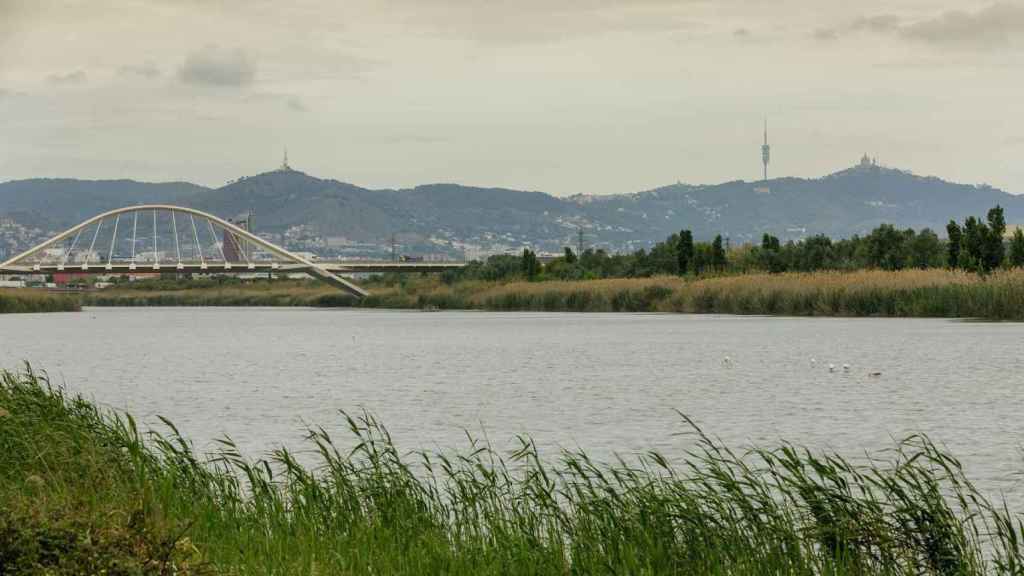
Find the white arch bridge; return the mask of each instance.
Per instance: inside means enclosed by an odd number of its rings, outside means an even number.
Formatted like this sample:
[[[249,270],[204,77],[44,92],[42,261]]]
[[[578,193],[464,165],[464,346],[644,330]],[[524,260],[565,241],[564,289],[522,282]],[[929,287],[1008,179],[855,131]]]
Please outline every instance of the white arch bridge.
[[[0,264],[0,274],[50,274],[64,272],[103,274],[126,274],[142,272],[209,273],[278,273],[305,272],[359,298],[367,296],[368,292],[340,275],[362,272],[437,272],[464,266],[457,262],[342,262],[312,261],[278,246],[231,222],[192,208],[157,204],[125,207],[99,214]]]

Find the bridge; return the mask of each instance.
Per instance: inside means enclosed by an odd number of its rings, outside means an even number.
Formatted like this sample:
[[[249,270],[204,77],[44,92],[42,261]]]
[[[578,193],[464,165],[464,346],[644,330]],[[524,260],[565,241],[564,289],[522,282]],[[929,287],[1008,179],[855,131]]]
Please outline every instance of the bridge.
[[[312,261],[263,239],[235,223],[192,208],[160,204],[124,207],[97,215],[0,264],[0,274],[51,274],[65,272],[92,274],[129,274],[146,272],[197,273],[306,273],[359,298],[366,297],[368,293],[341,274],[388,272],[437,272],[462,267],[462,262],[428,262]]]

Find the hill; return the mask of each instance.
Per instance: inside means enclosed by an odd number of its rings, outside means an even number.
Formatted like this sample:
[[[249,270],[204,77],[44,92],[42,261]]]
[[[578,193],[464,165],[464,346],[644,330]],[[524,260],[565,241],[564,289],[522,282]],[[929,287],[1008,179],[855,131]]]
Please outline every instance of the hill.
[[[0,183],[0,214],[49,230],[71,225],[101,211],[134,203],[163,202],[187,205],[228,217],[253,210],[259,232],[290,246],[330,253],[363,253],[384,250],[394,235],[407,252],[446,252],[453,255],[480,250],[513,250],[525,244],[552,251],[574,243],[578,226],[585,229],[587,242],[621,250],[647,246],[682,228],[691,228],[699,239],[722,233],[734,242],[757,241],[765,231],[790,240],[822,232],[835,238],[864,233],[884,222],[912,228],[930,227],[941,234],[948,219],[983,214],[992,206],[1002,204],[1009,223],[1024,222],[1024,199],[990,187],[959,184],[866,163],[818,179],[782,178],[761,182],[736,181],[702,186],[681,183],[637,193],[559,198],[545,193],[444,184],[433,184],[398,190],[372,190],[336,180],[320,179],[295,170],[280,170],[244,178],[214,190],[183,182],[154,184],[126,180],[96,181],[41,179]]]

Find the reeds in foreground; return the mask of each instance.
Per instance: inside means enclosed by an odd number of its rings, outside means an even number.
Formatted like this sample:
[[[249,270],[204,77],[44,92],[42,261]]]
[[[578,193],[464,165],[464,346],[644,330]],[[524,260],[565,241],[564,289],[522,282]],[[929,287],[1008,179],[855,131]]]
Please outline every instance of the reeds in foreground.
[[[870,462],[856,465],[836,454],[818,454],[792,445],[736,453],[716,442],[683,417],[680,426],[692,436],[694,449],[671,462],[668,456],[652,452],[606,466],[575,450],[545,462],[530,439],[523,437],[508,455],[473,440],[465,452],[399,452],[384,427],[368,414],[342,414],[351,436],[339,443],[322,427],[309,430],[308,440],[320,463],[314,468],[304,467],[293,452],[281,448],[264,460],[247,460],[227,438],[217,454],[201,459],[168,421],[168,434],[141,434],[131,416],[117,416],[50,385],[44,376],[30,372],[0,374],[0,569],[2,573],[302,574],[900,574],[1021,574],[1021,518],[983,496],[966,478],[958,461],[923,436],[912,436]]]

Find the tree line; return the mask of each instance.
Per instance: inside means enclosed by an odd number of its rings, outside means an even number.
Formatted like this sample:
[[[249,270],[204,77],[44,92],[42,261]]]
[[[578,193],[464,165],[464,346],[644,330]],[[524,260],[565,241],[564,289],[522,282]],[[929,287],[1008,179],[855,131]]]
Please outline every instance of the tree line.
[[[1024,266],[1024,232],[1017,228],[1007,243],[1004,239],[1006,228],[1003,209],[998,205],[990,210],[984,220],[971,215],[961,223],[951,220],[947,226],[945,240],[928,227],[917,231],[911,228],[901,229],[889,224],[882,224],[866,235],[835,240],[820,234],[796,241],[781,242],[778,237],[765,233],[759,245],[746,244],[732,248],[720,234],[709,242],[694,241],[692,231],[685,229],[671,235],[648,250],[641,249],[630,253],[609,253],[602,249],[588,249],[579,255],[567,246],[562,256],[543,265],[533,250],[525,249],[521,255],[499,255],[444,273],[443,280],[449,283],[460,280],[556,279],[572,280],[670,275],[694,276],[762,272],[774,273],[831,270],[881,269],[888,270],[942,268],[960,269],[985,274],[1001,268]]]

